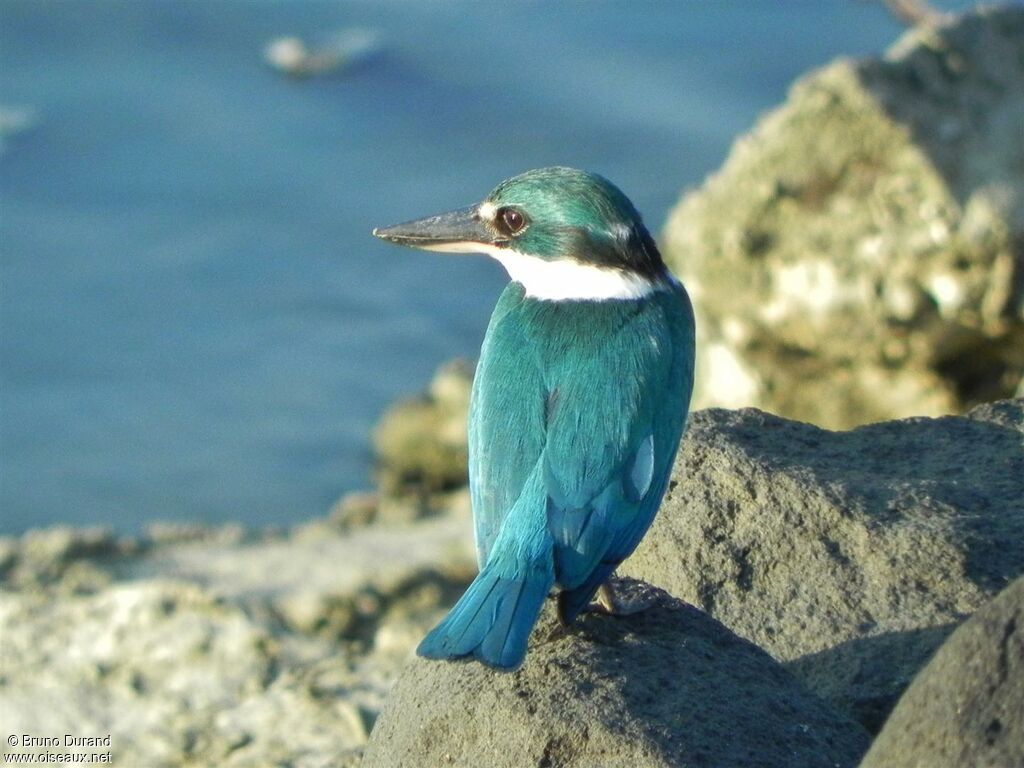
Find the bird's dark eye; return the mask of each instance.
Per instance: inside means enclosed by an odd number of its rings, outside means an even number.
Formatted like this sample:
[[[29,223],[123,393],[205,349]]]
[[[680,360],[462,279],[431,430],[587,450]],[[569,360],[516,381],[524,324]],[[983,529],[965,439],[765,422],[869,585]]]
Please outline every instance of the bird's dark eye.
[[[499,228],[503,230],[505,234],[514,235],[522,231],[526,225],[526,218],[521,212],[513,208],[503,208],[498,211],[497,219]]]

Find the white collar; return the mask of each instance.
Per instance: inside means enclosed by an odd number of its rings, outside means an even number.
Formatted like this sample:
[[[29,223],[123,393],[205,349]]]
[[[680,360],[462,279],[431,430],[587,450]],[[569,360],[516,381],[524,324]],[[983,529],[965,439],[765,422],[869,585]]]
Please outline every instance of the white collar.
[[[573,259],[548,260],[489,244],[468,242],[429,246],[427,250],[455,253],[483,253],[494,258],[504,266],[511,279],[523,285],[527,297],[553,301],[590,300],[623,300],[644,298],[660,288],[658,283],[635,273],[583,263]]]

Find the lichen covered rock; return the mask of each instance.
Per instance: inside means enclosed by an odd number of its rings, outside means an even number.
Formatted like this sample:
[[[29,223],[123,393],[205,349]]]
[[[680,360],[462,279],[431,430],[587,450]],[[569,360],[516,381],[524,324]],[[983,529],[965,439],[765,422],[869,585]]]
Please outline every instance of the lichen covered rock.
[[[280,648],[268,632],[251,621],[238,607],[220,603],[193,585],[162,581],[117,585],[93,595],[80,595],[55,601],[40,593],[0,594],[0,631],[3,663],[0,702],[5,727],[13,734],[110,735],[113,764],[173,767],[194,761],[225,766],[268,764],[285,759],[295,766],[322,766],[319,755],[357,750],[365,738],[364,724],[354,705],[317,690],[316,677],[331,670],[312,666],[279,673]],[[5,748],[11,755],[33,751]]]
[[[376,479],[384,496],[411,496],[424,498],[430,495],[459,488],[467,483],[467,431],[466,421],[473,375],[472,367],[463,361],[457,360],[446,364],[437,371],[426,395],[398,402],[384,414],[373,433],[373,443],[377,461]]]
[[[755,406],[789,417],[837,428],[904,416],[959,412],[978,402],[1012,396],[1024,383],[1024,269],[1024,9],[1008,8],[968,13],[951,26],[911,31],[882,60],[841,60],[796,82],[785,105],[764,117],[751,133],[737,141],[724,167],[678,205],[664,231],[664,255],[692,293],[698,318],[698,356],[695,406]]]
[[[469,525],[455,515],[393,526],[378,524],[341,532],[332,520],[310,523],[285,534],[229,529],[153,526],[153,535],[138,539],[116,538],[108,532],[59,528],[0,538],[0,719],[12,734],[110,735],[113,764],[154,766],[214,765],[227,767],[287,765],[303,768],[355,766],[377,712],[406,657],[472,578],[476,565]],[[48,750],[3,746],[0,752],[17,755]]]

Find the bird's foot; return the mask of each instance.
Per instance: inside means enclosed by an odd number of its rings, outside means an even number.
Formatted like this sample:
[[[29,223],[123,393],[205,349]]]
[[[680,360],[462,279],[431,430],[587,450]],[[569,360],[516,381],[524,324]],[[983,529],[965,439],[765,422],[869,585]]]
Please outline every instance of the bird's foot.
[[[657,595],[647,594],[634,594],[628,595],[615,591],[611,580],[603,583],[598,589],[596,602],[592,603],[587,607],[586,612],[615,616],[627,616],[642,612],[653,606],[658,600]]]
[[[546,637],[545,642],[551,642],[562,639],[570,634],[570,629],[569,625],[564,624],[559,620],[552,628]]]

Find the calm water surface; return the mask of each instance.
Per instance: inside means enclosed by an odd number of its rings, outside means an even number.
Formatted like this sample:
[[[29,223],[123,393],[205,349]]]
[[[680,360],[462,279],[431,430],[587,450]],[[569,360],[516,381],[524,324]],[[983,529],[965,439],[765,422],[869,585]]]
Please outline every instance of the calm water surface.
[[[368,430],[389,401],[422,388],[439,361],[475,354],[504,275],[484,258],[447,257],[389,248],[368,235],[372,227],[475,202],[502,178],[532,167],[563,163],[602,172],[624,188],[657,231],[680,193],[720,165],[733,138],[782,97],[795,76],[838,55],[881,51],[900,31],[881,8],[852,0],[644,3],[474,3],[0,2],[0,104],[32,107],[37,125],[6,140],[0,162],[0,534],[58,522],[111,525],[130,532],[152,518],[283,525],[324,512],[342,492],[369,485]],[[342,75],[296,81],[263,65],[262,46],[283,33],[315,39],[348,27],[372,28],[382,39],[381,53]]]

